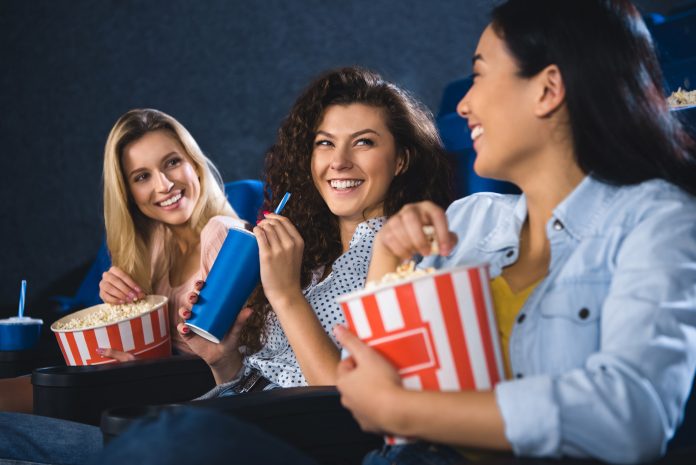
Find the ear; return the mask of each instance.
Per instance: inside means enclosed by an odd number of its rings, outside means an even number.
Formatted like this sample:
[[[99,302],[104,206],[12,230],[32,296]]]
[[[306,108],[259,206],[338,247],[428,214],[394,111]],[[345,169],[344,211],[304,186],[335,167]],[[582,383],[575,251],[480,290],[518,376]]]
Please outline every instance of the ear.
[[[403,174],[408,168],[410,156],[410,153],[408,149],[404,149],[401,154],[398,158],[395,173],[394,175],[397,176]]]
[[[561,107],[565,100],[565,85],[560,70],[557,65],[553,64],[543,69],[534,79],[538,80],[540,91],[536,102],[535,115],[539,117],[548,117]]]

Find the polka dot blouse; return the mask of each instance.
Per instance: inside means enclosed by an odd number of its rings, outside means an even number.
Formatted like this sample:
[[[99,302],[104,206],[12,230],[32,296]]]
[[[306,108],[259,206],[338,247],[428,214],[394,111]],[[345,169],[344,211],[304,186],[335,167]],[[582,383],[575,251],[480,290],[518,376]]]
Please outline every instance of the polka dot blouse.
[[[385,222],[384,216],[368,220],[358,225],[349,244],[349,250],[342,255],[333,263],[331,272],[323,281],[319,282],[324,270],[319,268],[313,272],[312,281],[303,291],[305,297],[314,310],[322,326],[334,343],[339,346],[331,331],[335,325],[345,323],[345,318],[335,299],[342,295],[364,287],[375,235]],[[245,358],[246,367],[259,369],[267,379],[284,387],[306,386],[307,382],[301,371],[295,355],[274,312],[269,312],[269,319],[263,348],[258,352]]]

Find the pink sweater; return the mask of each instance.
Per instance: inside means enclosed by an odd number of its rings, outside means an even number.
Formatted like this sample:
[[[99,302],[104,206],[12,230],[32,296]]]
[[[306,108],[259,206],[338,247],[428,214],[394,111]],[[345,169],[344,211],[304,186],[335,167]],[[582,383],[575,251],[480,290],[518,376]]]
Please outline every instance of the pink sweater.
[[[180,320],[178,313],[179,308],[188,304],[188,296],[194,289],[194,285],[197,280],[205,280],[226,237],[228,229],[234,226],[240,227],[245,223],[240,219],[223,216],[214,216],[209,221],[201,232],[200,257],[200,269],[183,283],[175,287],[170,286],[168,273],[154,285],[153,290],[155,294],[167,296],[169,299],[168,304],[169,322],[174,353],[191,353],[190,349],[180,336],[176,328]],[[161,252],[163,244],[157,243],[153,249]]]

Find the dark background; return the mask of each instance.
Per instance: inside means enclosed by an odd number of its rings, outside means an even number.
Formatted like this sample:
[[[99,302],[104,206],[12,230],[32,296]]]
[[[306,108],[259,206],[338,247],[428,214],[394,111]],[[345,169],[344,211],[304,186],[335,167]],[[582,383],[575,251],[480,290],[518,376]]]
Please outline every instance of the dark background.
[[[15,313],[20,280],[28,279],[28,314],[41,312],[31,306],[63,285],[61,279],[91,260],[103,238],[101,210],[101,174],[103,147],[111,126],[122,113],[134,107],[154,107],[181,120],[220,169],[225,180],[259,177],[264,150],[273,142],[276,128],[301,89],[317,74],[331,67],[358,64],[377,70],[414,93],[436,112],[445,84],[470,73],[470,58],[494,0],[372,0],[326,1],[142,0],[62,1],[0,0],[0,208],[0,318]],[[644,11],[668,12],[685,1],[641,1]]]

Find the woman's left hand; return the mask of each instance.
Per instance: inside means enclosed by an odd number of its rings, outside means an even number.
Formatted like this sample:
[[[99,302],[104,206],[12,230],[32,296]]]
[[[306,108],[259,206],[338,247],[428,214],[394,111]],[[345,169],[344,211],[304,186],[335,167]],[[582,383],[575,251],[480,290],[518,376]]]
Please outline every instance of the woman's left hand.
[[[265,294],[272,306],[275,301],[289,296],[293,293],[301,295],[300,278],[301,265],[304,246],[304,241],[294,225],[285,217],[269,212],[261,222],[253,229],[259,246],[261,280]]]
[[[343,347],[349,352],[350,356],[339,363],[337,374],[337,388],[341,395],[341,403],[350,411],[363,430],[376,433],[382,433],[389,432],[389,426],[397,420],[391,412],[396,411],[391,408],[402,388],[401,380],[395,368],[382,356],[359,339],[346,328],[339,325],[334,328],[334,334]]]
[[[136,360],[136,358],[132,353],[125,352],[110,348],[98,348],[97,351],[102,357],[115,359],[116,361],[123,362],[129,361]]]

